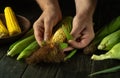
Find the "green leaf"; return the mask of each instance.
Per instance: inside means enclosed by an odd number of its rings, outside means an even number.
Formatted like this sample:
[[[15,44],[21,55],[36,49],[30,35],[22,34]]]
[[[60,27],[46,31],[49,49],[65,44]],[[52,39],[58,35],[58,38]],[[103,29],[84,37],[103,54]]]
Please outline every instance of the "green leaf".
[[[99,74],[108,73],[115,72],[119,70],[120,70],[120,65],[110,68],[99,71],[95,72],[90,74],[89,76],[94,76]]]
[[[66,36],[67,40],[72,40],[73,38],[69,31],[67,29],[63,24],[62,26],[63,30]],[[71,51],[64,59],[64,61],[65,61],[71,58],[77,51],[77,49],[75,49]],[[71,27],[71,26],[70,25],[70,27]]]
[[[64,61],[65,61],[71,58],[77,51],[77,49],[75,49],[71,51],[64,59]]]
[[[64,49],[68,47],[68,44],[66,43],[60,43],[59,45],[61,49]]]
[[[70,40],[74,38],[70,35],[70,32],[68,32],[67,28],[63,25],[62,24],[62,28],[66,36],[67,40]]]

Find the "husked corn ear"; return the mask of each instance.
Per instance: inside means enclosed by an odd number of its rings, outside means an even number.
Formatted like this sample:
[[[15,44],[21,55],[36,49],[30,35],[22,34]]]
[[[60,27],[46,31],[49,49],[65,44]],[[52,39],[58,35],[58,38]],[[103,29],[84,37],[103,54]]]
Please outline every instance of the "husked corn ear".
[[[53,37],[52,36],[52,40],[53,44],[55,42],[63,42],[66,38],[66,36],[61,26],[55,33]]]
[[[21,29],[19,25],[16,17],[14,12],[13,11],[11,7],[5,7],[4,12],[7,26],[8,31],[10,36],[14,36],[13,35],[21,33]]]
[[[3,25],[1,18],[0,20],[0,38],[7,37],[8,35],[8,31],[4,24]]]
[[[71,24],[72,20],[72,17],[67,17],[65,18],[64,18],[62,22],[59,24],[59,28],[57,30],[54,34],[52,38],[52,42],[55,43],[55,42],[59,43],[60,42],[64,42],[66,38],[66,35],[63,28],[62,29],[63,24],[64,26],[67,30],[69,32],[70,32],[72,28]]]

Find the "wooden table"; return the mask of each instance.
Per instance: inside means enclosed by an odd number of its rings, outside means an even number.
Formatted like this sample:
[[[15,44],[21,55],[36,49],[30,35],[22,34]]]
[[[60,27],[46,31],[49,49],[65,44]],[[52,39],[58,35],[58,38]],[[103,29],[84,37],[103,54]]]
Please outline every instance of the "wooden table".
[[[78,50],[78,52],[67,62],[58,64],[48,63],[50,64],[43,63],[36,65],[29,65],[24,62],[20,61],[16,61],[16,59],[15,57],[13,58],[6,56],[6,54],[10,44],[6,44],[8,45],[1,46],[0,49],[0,78],[89,78],[89,74],[96,71],[106,69],[104,68],[109,68],[120,64],[120,61],[118,60],[112,60],[96,61],[92,61],[90,58],[91,56],[83,54],[82,51],[83,50]],[[100,29],[98,28],[106,24],[112,20],[115,17],[119,15],[120,15],[120,9],[118,6],[118,5],[120,2],[119,0],[113,1],[114,0],[110,0],[108,3],[107,1],[103,2],[105,0],[100,0],[102,1],[97,1],[99,2],[96,9],[94,17],[95,26],[95,30]],[[23,3],[20,4],[19,2],[21,2],[20,0],[13,2],[12,2],[8,0],[8,2],[3,2],[3,4],[1,4],[3,7],[9,3],[10,3],[11,6],[18,6],[16,7],[14,7],[16,12],[21,15],[26,16],[31,22],[32,23],[36,20],[41,12],[39,8],[35,2],[33,1],[31,1],[32,3],[29,2],[29,0]],[[120,78],[120,71],[118,71],[118,72],[106,74],[103,74],[92,77],[93,78]],[[64,12],[63,10],[64,15],[71,14],[75,14],[73,13],[66,13],[66,12],[63,8]],[[25,7],[25,5],[30,5],[32,4],[34,6],[27,6],[24,8],[22,7]],[[72,10],[68,9],[68,12]],[[21,4],[23,5],[20,7],[22,8],[19,7]],[[65,4],[62,5],[65,6]],[[32,11],[30,10],[33,9]],[[1,8],[0,10],[1,12]],[[67,4],[67,1],[66,2]]]

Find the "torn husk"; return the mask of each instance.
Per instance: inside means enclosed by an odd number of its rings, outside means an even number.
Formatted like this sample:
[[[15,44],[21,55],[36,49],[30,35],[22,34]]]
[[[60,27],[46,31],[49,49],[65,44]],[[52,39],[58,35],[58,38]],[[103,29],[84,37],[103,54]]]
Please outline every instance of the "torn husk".
[[[51,62],[58,63],[64,61],[65,54],[63,52],[60,48],[58,44],[57,43],[55,44],[50,43],[40,48],[29,57],[26,59],[26,62],[29,64],[43,62],[47,62],[47,63]]]

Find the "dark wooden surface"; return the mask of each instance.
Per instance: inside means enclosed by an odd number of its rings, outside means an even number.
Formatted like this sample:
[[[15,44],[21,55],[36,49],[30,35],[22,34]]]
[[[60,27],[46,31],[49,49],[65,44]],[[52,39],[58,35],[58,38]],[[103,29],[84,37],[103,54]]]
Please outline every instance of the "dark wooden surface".
[[[0,78],[89,78],[88,75],[93,72],[107,68],[115,66],[120,64],[120,61],[118,60],[110,60],[98,61],[94,61],[90,60],[90,55],[86,55],[82,53],[82,50],[78,50],[78,51],[68,62],[57,64],[50,63],[50,64],[43,63],[36,65],[28,65],[24,62],[20,61],[16,61],[16,60],[17,59],[6,56],[6,54],[10,44],[7,44],[3,46],[0,46]],[[114,18],[120,15],[120,1],[118,0],[109,0],[109,3],[108,1],[100,0],[99,2],[98,0],[98,5],[97,5],[94,17],[95,27],[94,27],[96,32],[99,28],[99,27],[103,26],[108,23]],[[3,12],[4,7],[8,5],[12,6],[16,13],[24,16],[28,18],[31,22],[32,23],[38,18],[41,13],[41,11],[40,9],[34,0],[27,0],[23,2],[22,1],[22,0],[0,0],[0,12]],[[66,2],[70,0],[66,0],[63,4],[61,0],[60,4],[61,6],[63,11],[63,15],[74,15],[75,12],[74,7],[72,4],[74,0],[69,1],[71,2]],[[118,72],[106,74],[103,74],[92,77],[93,78],[120,78],[120,71],[118,71]],[[71,7],[68,7],[69,6]]]

